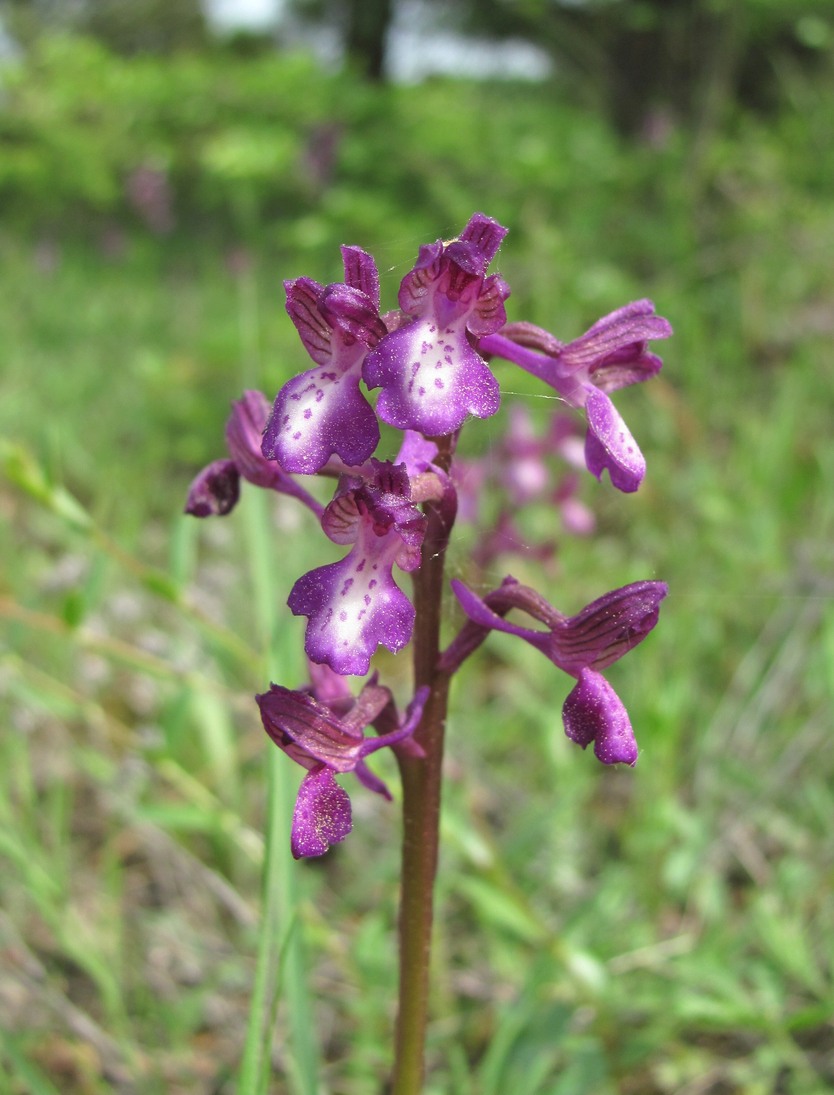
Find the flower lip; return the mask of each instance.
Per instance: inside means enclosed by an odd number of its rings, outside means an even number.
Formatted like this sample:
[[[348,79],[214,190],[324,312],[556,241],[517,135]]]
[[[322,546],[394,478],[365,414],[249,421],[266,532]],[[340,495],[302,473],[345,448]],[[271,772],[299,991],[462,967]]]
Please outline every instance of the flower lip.
[[[322,528],[332,541],[352,547],[343,560],[312,570],[296,580],[287,603],[294,614],[308,617],[304,648],[309,658],[342,674],[361,675],[368,671],[371,657],[379,644],[396,653],[411,639],[415,617],[414,606],[392,578],[394,565],[409,573],[419,566],[427,519],[412,500],[410,482],[405,465],[372,460],[370,477],[344,476],[322,519]]]
[[[304,778],[300,787],[294,809],[291,832],[291,851],[294,859],[317,857],[326,853],[332,845],[345,839],[352,830],[352,814],[350,800],[346,792],[336,783],[332,770],[320,765],[310,770]]]
[[[630,493],[638,489],[645,475],[646,465],[644,456],[624,421],[605,391],[588,385],[585,407],[588,426],[585,443],[585,458],[587,468],[597,479],[601,479],[603,471],[607,469],[613,485],[623,492]]]
[[[606,765],[624,763],[633,767],[637,761],[638,749],[629,717],[625,707],[610,684],[599,674],[584,668],[580,673],[577,684],[565,700],[562,713],[566,736],[584,749],[593,742],[595,756]]]

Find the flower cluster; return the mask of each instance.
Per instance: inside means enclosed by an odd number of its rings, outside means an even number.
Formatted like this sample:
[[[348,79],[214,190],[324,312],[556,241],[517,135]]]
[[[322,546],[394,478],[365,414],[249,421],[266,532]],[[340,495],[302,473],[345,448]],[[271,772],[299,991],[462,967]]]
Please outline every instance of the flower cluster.
[[[670,335],[670,325],[643,299],[611,313],[569,344],[533,324],[507,321],[505,305],[511,290],[499,275],[488,272],[507,230],[485,214],[475,213],[457,238],[421,246],[414,266],[400,282],[397,310],[381,313],[380,280],[374,258],[357,246],[342,247],[343,281],[325,285],[304,277],[285,282],[287,311],[313,364],[282,386],[271,406],[261,393],[249,390],[233,406],[226,432],[228,455],[197,474],[185,510],[198,517],[228,514],[238,501],[241,481],[297,498],[315,517],[327,539],[348,550],[341,560],[313,568],[294,582],[287,602],[292,613],[306,618],[305,649],[310,668],[310,683],[296,691],[275,684],[257,699],[264,727],[273,742],[305,769],[293,821],[293,855],[319,856],[351,830],[350,802],[334,776],[353,771],[365,786],[385,796],[388,791],[364,763],[369,753],[390,746],[401,756],[421,757],[421,721],[431,688],[416,689],[401,718],[391,692],[372,674],[355,697],[346,678],[367,675],[378,646],[395,653],[410,644],[420,608],[394,577],[420,571],[430,554],[444,550],[457,513],[477,514],[479,489],[505,493],[497,527],[484,533],[481,562],[490,561],[517,535],[513,519],[532,498],[548,498],[574,532],[591,532],[594,519],[575,497],[575,470],[551,486],[545,460],[555,453],[601,477],[605,469],[619,491],[636,491],[645,475],[645,459],[608,395],[618,388],[650,378],[662,365],[647,343]],[[661,582],[639,582],[604,595],[571,618],[561,615],[535,591],[510,578],[482,597],[461,582],[451,583],[466,620],[435,666],[436,679],[450,676],[493,630],[511,634],[532,645],[577,681],[562,707],[566,735],[606,763],[635,763],[637,748],[626,710],[600,671],[640,642],[654,626],[666,588]],[[491,417],[499,409],[500,391],[492,366],[497,357],[536,376],[586,418],[584,443],[561,413],[543,438],[534,433],[523,408],[512,411],[507,435],[498,446],[500,472],[493,482],[453,454],[466,419]],[[301,477],[337,478],[336,491],[325,506],[304,486]],[[403,432],[390,460],[379,456],[381,423]],[[519,610],[544,628],[522,626],[506,618]],[[446,541],[428,540],[431,518],[443,526]]]

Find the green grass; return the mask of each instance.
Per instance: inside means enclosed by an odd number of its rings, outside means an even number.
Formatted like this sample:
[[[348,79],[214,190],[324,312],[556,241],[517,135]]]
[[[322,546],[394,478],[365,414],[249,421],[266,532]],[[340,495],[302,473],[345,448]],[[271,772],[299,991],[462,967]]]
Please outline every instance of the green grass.
[[[230,274],[215,235],[186,232],[161,242],[130,231],[116,256],[67,232],[52,255],[7,226],[0,282],[4,355],[0,410],[9,475],[0,488],[3,737],[0,741],[0,1092],[232,1092],[243,1054],[258,1073],[248,1005],[260,967],[265,1010],[276,986],[263,955],[261,872],[268,831],[286,829],[287,800],[267,802],[270,759],[251,698],[270,679],[301,681],[300,626],[281,605],[297,574],[332,557],[306,518],[282,503],[263,515],[250,488],[229,519],[197,524],[178,515],[192,474],[221,451],[227,405],[246,384],[273,391],[305,361],[281,302],[283,277],[337,277],[340,241],[379,249],[387,302],[424,238],[450,233],[477,207],[510,225],[500,267],[515,289],[508,309],[570,337],[626,299],[649,294],[676,327],[661,380],[616,398],[650,462],[645,487],[627,499],[590,480],[582,487],[600,522],[592,542],[565,541],[546,579],[531,561],[510,559],[483,578],[528,577],[566,612],[630,579],[663,577],[672,587],[656,633],[610,675],[629,706],[643,753],[635,772],[605,771],[563,739],[559,711],[568,685],[529,651],[498,635],[463,672],[452,697],[428,1095],[673,1095],[815,1095],[834,1083],[832,752],[834,625],[831,596],[834,373],[829,368],[832,218],[822,173],[791,112],[765,126],[743,118],[715,138],[695,171],[681,134],[663,151],[623,147],[600,125],[568,111],[550,123],[540,93],[437,84],[423,92],[387,92],[362,138],[352,132],[322,203],[285,226],[268,223],[244,274]],[[299,909],[266,905],[282,959],[303,939],[324,1093],[355,1095],[380,1090],[390,1062],[399,830],[395,807],[357,793],[355,833],[320,863],[287,864]],[[282,977],[271,1049],[273,1093],[307,1092],[317,1050],[298,1046],[305,1001],[296,977]],[[499,377],[542,418],[551,408],[525,377]],[[474,532],[460,525],[451,550],[452,573],[465,574]],[[379,161],[380,143],[393,115],[405,133],[402,155]],[[500,423],[468,426],[474,449],[497,437]],[[453,90],[460,120],[439,124]],[[389,757],[376,765],[397,783]]]

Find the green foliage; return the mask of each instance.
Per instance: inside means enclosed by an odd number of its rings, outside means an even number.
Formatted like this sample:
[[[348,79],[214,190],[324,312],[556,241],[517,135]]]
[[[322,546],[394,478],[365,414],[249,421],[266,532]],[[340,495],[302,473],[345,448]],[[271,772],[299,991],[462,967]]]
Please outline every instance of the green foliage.
[[[459,0],[455,5],[436,5],[445,15],[450,11],[473,34],[526,38],[551,54],[566,96],[602,112],[622,133],[639,133],[659,115],[670,113],[693,130],[715,130],[727,105],[739,101],[747,108],[770,111],[783,103],[785,74],[798,70],[811,74],[829,67],[834,39],[834,18],[829,0],[794,0],[789,5],[777,0],[513,0]]]
[[[323,1091],[354,1095],[381,1088],[390,1055],[398,828],[393,807],[356,794],[357,831],[324,861],[295,866],[279,841],[287,810],[250,698],[271,679],[301,680],[300,624],[281,608],[295,575],[333,557],[308,516],[245,489],[240,509],[222,521],[190,522],[178,515],[192,473],[220,453],[227,402],[250,384],[272,393],[305,359],[282,307],[281,278],[337,276],[341,241],[377,252],[388,302],[421,241],[454,232],[477,206],[511,227],[499,263],[514,291],[507,308],[570,338],[611,307],[648,294],[676,326],[660,379],[616,398],[650,462],[645,487],[628,500],[589,480],[584,497],[600,514],[594,541],[565,541],[542,585],[559,606],[572,611],[613,584],[651,576],[670,581],[660,625],[639,654],[611,672],[631,712],[643,752],[635,772],[605,772],[563,739],[558,712],[566,691],[533,650],[496,635],[456,682],[448,748],[429,1095],[755,1093],[814,1095],[832,1085],[831,1016],[834,1005],[831,706],[834,701],[834,618],[830,598],[834,457],[830,444],[831,154],[826,88],[791,74],[786,108],[766,124],[742,112],[701,145],[673,129],[659,146],[621,141],[603,121],[564,104],[553,89],[449,82],[372,91],[292,57],[114,61],[97,45],[48,42],[13,77],[4,106],[2,316],[0,551],[3,555],[0,780],[0,1089],[14,1093],[232,1092],[242,1064],[254,1085],[271,1060],[275,1095],[310,1089],[321,1042]],[[147,161],[167,168],[179,226],[157,239],[127,211],[124,178]],[[329,126],[330,167],[313,178],[302,165],[318,126]],[[522,376],[499,378],[543,420],[553,407]],[[288,877],[262,896],[258,872],[265,854],[283,855]],[[513,557],[482,579],[542,579],[538,565]],[[456,527],[452,570],[467,574],[474,531]],[[483,449],[501,426],[477,422],[463,439]],[[309,1002],[297,939],[312,953]],[[254,984],[262,1022],[246,1025]],[[284,764],[288,800],[297,774]],[[278,1006],[271,1046],[262,1038]]]
[[[8,32],[27,48],[41,39],[60,30],[90,34],[116,52],[129,55],[143,52],[166,54],[184,49],[196,49],[207,45],[207,24],[200,0],[97,0],[67,3],[63,0],[0,0],[0,15]]]

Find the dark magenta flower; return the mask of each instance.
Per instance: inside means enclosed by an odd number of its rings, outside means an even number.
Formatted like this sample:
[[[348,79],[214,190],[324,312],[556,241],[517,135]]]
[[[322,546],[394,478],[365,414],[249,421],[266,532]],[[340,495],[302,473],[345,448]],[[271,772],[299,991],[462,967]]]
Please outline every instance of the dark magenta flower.
[[[323,286],[307,277],[285,282],[288,312],[315,367],[292,379],[279,390],[263,440],[263,456],[277,460],[286,471],[311,474],[320,470],[334,453],[349,466],[361,465],[374,453],[380,438],[376,414],[359,388],[365,354],[387,333],[379,314],[379,279],[374,259],[358,247],[342,247],[345,282]]]
[[[507,320],[503,304],[510,290],[497,275],[486,277],[486,271],[508,230],[483,214],[474,214],[457,240],[421,246],[415,267],[404,277],[399,290],[399,307],[412,319],[391,331],[365,358],[362,374],[369,388],[382,388],[377,404],[377,414],[383,421],[398,428],[416,430],[429,437],[447,435],[457,430],[469,414],[485,419],[497,411],[501,397],[496,379],[473,344],[477,338],[499,330]]]
[[[334,498],[324,511],[321,524],[328,537],[337,544],[352,544],[351,552],[341,561],[318,568],[302,576],[293,587],[287,603],[294,614],[309,617],[304,644],[310,660],[329,665],[336,673],[360,675],[367,673],[371,657],[380,643],[395,653],[408,643],[413,629],[415,608],[393,580],[393,565],[410,572],[419,566],[426,519],[412,500],[411,487],[405,465],[371,460],[373,474],[368,478],[344,475]]]
[[[275,744],[307,771],[299,789],[292,822],[291,839],[292,854],[295,858],[319,856],[348,835],[352,827],[351,807],[348,795],[336,782],[335,775],[353,771],[365,786],[389,799],[390,795],[384,783],[367,768],[364,758],[381,748],[403,742],[411,736],[419,722],[429,689],[419,689],[400,722],[390,690],[377,684],[376,674],[367,682],[354,700],[342,679],[333,674],[325,677],[320,670],[313,690],[293,691],[272,683],[269,692],[256,696],[265,730]],[[370,724],[383,731],[379,736],[365,738],[364,731]]]
[[[669,337],[673,331],[668,321],[654,313],[654,304],[648,300],[640,300],[627,305],[600,319],[581,337],[566,345],[544,330],[527,323],[508,324],[500,332],[481,339],[478,347],[484,352],[504,357],[545,381],[573,406],[585,410],[588,428],[585,445],[585,459],[588,469],[599,479],[607,467],[613,485],[625,492],[636,491],[645,474],[645,460],[636,442],[608,396],[608,392],[648,379],[660,370],[663,360],[647,350],[648,340]]]
[[[469,621],[441,659],[441,666],[450,673],[482,642],[490,630],[501,631],[521,638],[542,652],[555,665],[578,681],[563,705],[563,720],[567,736],[584,748],[593,741],[595,754],[604,764],[637,762],[637,746],[625,707],[600,672],[641,642],[657,623],[660,601],[667,595],[668,587],[662,582],[642,581],[617,589],[592,602],[573,617],[565,617],[533,590],[508,576],[499,588],[482,599],[457,580],[451,583]],[[518,608],[545,625],[546,630],[523,627],[506,621],[504,614]]]
[[[278,464],[265,458],[261,450],[261,439],[269,414],[270,407],[266,397],[257,390],[246,390],[240,400],[232,402],[232,412],[226,424],[226,444],[231,458],[216,460],[197,474],[189,489],[185,512],[198,517],[228,514],[238,501],[241,477],[257,486],[293,496],[301,501],[320,517],[324,508]]]

